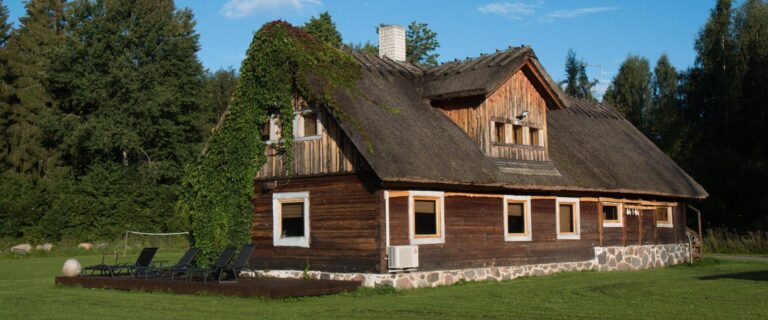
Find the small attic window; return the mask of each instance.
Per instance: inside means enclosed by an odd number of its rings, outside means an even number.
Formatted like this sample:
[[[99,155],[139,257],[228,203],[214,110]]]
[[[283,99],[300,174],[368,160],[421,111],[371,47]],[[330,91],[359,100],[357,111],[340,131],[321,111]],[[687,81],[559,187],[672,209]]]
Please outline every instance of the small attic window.
[[[529,128],[529,144],[533,146],[540,146],[540,142],[539,129],[530,127],[532,128]]]
[[[523,127],[519,125],[514,125],[513,128],[513,139],[514,139],[513,143],[516,144],[524,144],[523,129]]]
[[[494,122],[494,142],[501,143],[506,143],[505,124],[506,123],[500,122]]]

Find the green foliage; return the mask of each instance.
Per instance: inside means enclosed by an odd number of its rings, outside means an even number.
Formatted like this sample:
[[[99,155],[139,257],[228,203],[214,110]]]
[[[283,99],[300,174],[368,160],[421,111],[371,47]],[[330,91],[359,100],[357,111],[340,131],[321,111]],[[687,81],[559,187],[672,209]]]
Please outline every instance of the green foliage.
[[[236,71],[232,68],[222,69],[213,72],[208,72],[204,79],[204,95],[201,105],[205,110],[201,114],[201,122],[198,126],[202,129],[203,135],[207,136],[228,108],[232,96],[237,85],[238,77]]]
[[[562,89],[568,94],[575,97],[592,101],[596,101],[592,94],[592,88],[597,84],[597,80],[589,80],[586,70],[587,65],[583,60],[577,59],[575,52],[572,49],[567,52],[565,67],[566,75],[566,80],[561,81],[560,85],[565,87]]]
[[[301,29],[303,31],[321,41],[325,42],[334,47],[341,47],[343,42],[341,34],[337,31],[336,26],[327,10],[326,12],[321,13],[318,17],[311,17],[309,21],[307,21]]]
[[[437,65],[438,54],[433,52],[440,47],[440,45],[437,39],[437,33],[431,30],[426,23],[418,23],[415,20],[408,25],[406,32],[406,60],[411,63],[432,66]]]
[[[648,122],[646,114],[650,107],[651,103],[651,76],[649,64],[647,59],[636,55],[629,55],[621,65],[617,74],[608,88],[604,96],[604,101],[612,105],[622,112],[626,119],[647,135],[648,135]]]
[[[367,41],[363,44],[359,43],[353,44],[347,44],[346,47],[352,50],[359,51],[361,51],[368,54],[376,56],[378,55],[378,46],[368,41]]]
[[[213,131],[203,155],[197,163],[188,167],[179,208],[189,219],[195,245],[203,249],[202,261],[210,261],[225,247],[240,245],[249,241],[249,228],[252,214],[253,178],[265,161],[264,153],[266,146],[260,138],[260,129],[272,114],[281,115],[282,141],[277,147],[282,154],[286,168],[292,168],[293,125],[294,103],[301,97],[311,104],[325,106],[338,121],[350,120],[338,109],[333,95],[337,88],[355,92],[360,70],[352,58],[335,47],[314,38],[285,22],[278,21],[266,24],[255,34],[241,67],[237,88],[223,120]]]

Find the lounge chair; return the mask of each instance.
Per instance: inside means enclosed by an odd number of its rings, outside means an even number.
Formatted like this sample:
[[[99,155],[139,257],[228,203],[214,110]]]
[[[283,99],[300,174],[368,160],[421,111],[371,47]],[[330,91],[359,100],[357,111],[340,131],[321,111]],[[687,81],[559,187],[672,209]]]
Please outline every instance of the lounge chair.
[[[96,272],[100,272],[101,275],[107,274],[111,277],[113,277],[121,275],[122,271],[126,271],[132,275],[139,268],[151,266],[150,265],[158,249],[159,248],[153,247],[151,248],[144,248],[139,255],[135,263],[131,264],[123,263],[112,265],[101,264],[87,267],[82,270],[81,274],[85,275],[85,271],[91,271],[90,275],[92,275]]]
[[[226,268],[230,261],[236,253],[236,248],[226,248],[220,255],[216,262],[212,265],[206,268],[198,268],[190,269],[186,270],[186,276],[187,281],[191,281],[196,275],[202,277],[204,284],[209,276],[212,280],[214,274],[218,275],[224,268]]]
[[[245,244],[241,249],[237,259],[236,259],[234,264],[226,267],[219,272],[219,276],[218,283],[237,283],[239,279],[238,278],[238,274],[245,269],[249,267],[249,261],[253,253],[254,249],[254,244]],[[225,274],[231,274],[234,280],[225,280]]]
[[[190,268],[192,263],[200,252],[201,250],[198,248],[189,248],[186,252],[179,260],[175,265],[167,267],[159,267],[151,265],[146,267],[137,268],[134,273],[134,276],[143,275],[147,279],[151,276],[155,276],[159,277],[166,273],[170,273],[172,279],[175,274],[180,273],[184,273]]]

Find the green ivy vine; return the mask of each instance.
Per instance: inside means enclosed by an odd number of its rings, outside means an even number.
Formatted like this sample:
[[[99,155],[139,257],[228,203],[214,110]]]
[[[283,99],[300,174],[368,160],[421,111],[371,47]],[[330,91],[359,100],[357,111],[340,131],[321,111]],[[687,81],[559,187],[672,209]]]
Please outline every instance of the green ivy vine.
[[[298,97],[302,97],[311,105],[323,105],[338,122],[348,121],[363,134],[367,142],[367,134],[352,120],[339,110],[333,95],[337,89],[357,93],[356,83],[360,76],[360,67],[350,55],[325,43],[321,42],[283,21],[266,23],[254,36],[240,69],[240,78],[229,108],[218,125],[212,132],[202,156],[194,165],[187,167],[183,190],[178,207],[188,219],[194,245],[202,249],[201,263],[210,263],[225,247],[236,246],[250,242],[249,229],[253,212],[254,177],[266,161],[265,152],[266,145],[260,138],[260,129],[269,119],[272,114],[285,115],[280,118],[282,142],[276,146],[291,176],[293,165],[293,105]]]

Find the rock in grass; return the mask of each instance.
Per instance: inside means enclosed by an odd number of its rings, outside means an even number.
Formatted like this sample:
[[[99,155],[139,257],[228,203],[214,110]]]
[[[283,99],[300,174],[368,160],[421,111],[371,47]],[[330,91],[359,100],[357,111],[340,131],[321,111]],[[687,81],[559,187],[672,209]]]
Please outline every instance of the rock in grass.
[[[94,248],[93,244],[89,243],[80,243],[77,247],[86,250],[90,250]]]
[[[45,244],[40,244],[36,246],[36,250],[41,251],[50,252],[52,249],[52,244],[48,243],[43,243]]]
[[[26,254],[30,252],[32,250],[32,246],[29,244],[19,244],[15,246],[14,246],[9,250],[12,252],[22,254]]]
[[[65,276],[70,277],[75,277],[79,275],[82,269],[82,267],[78,260],[74,259],[68,259],[64,263],[62,271]]]
[[[110,245],[106,243],[101,242],[103,243],[98,243],[94,245],[95,249],[104,249],[108,247]]]

